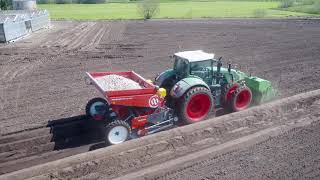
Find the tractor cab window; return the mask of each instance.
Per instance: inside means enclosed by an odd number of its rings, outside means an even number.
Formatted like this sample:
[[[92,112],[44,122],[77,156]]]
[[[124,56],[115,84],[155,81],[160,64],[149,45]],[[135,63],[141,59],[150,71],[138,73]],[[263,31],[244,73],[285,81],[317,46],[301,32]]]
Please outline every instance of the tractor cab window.
[[[189,70],[188,66],[188,62],[186,60],[176,57],[174,67],[174,69],[180,77],[184,77],[188,75],[188,70]]]
[[[212,80],[212,61],[210,60],[204,60],[206,61],[202,61],[192,62],[190,64],[190,74],[193,75],[200,77],[203,80],[208,84],[211,84]]]
[[[190,67],[190,71],[191,73],[196,72],[200,72],[198,71],[204,72],[209,71],[207,70],[211,69],[211,60],[205,60],[207,61],[203,61],[191,62]]]

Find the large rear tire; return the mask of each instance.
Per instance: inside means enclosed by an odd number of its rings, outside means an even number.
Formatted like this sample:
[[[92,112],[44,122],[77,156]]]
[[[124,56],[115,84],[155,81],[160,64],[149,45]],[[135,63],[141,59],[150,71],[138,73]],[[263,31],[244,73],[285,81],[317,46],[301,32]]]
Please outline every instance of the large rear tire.
[[[86,116],[90,118],[91,119],[98,121],[101,121],[106,119],[109,111],[109,106],[106,100],[102,98],[93,98],[87,103],[86,108]]]
[[[250,89],[246,86],[241,86],[237,88],[236,91],[233,92],[231,101],[229,103],[229,108],[234,112],[240,111],[246,109],[251,105],[252,99],[252,93]]]
[[[117,120],[110,123],[106,126],[105,143],[108,145],[113,145],[122,143],[126,141],[129,137],[131,133],[131,129],[129,124],[124,121],[118,120]]]
[[[235,83],[229,86],[228,84],[227,86],[224,90],[222,94],[224,95],[222,99],[223,100],[223,104],[227,106],[231,103],[229,102],[232,101],[233,96],[236,91],[240,85],[239,83]]]
[[[203,87],[194,87],[189,90],[180,100],[181,101],[177,103],[179,107],[178,108],[178,116],[182,123],[186,124],[190,124],[198,122],[203,120],[207,118],[210,112],[213,108],[213,98],[210,92],[207,88]]]

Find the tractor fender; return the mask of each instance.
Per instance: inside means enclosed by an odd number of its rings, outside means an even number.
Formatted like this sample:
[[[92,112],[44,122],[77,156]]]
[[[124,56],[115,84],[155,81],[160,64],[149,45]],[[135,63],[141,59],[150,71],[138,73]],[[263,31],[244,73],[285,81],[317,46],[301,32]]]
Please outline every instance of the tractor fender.
[[[175,78],[176,74],[174,70],[173,69],[169,69],[159,74],[155,79],[154,84],[160,87],[162,87],[164,83],[170,79],[171,79]]]
[[[210,89],[208,85],[201,79],[192,77],[188,77],[190,78],[185,78],[176,83],[173,87],[170,92],[170,96],[174,98],[179,98],[181,97],[190,89],[197,86],[204,87],[208,89]]]

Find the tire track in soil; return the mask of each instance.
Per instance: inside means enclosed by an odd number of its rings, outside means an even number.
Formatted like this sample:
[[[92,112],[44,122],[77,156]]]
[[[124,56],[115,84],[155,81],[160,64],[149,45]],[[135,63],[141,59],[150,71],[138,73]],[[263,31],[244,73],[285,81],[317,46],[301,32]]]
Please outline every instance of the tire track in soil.
[[[67,41],[75,41],[70,45],[68,45],[68,48],[61,51],[56,51],[53,47],[53,51],[55,51],[58,53],[50,53],[47,55],[40,58],[34,59],[32,63],[26,65],[22,64],[22,66],[17,65],[17,67],[12,67],[13,70],[9,70],[3,77],[3,81],[9,83],[20,75],[20,77],[29,72],[32,72],[40,66],[46,65],[46,62],[51,62],[58,59],[66,54],[74,54],[80,50],[85,47],[93,48],[98,45],[102,37],[107,33],[107,37],[111,36],[110,35],[110,23],[106,23],[102,25],[90,22],[88,23],[82,23],[73,30],[70,31],[63,34],[61,38],[56,38],[65,40],[57,43],[64,47],[63,43]],[[63,36],[68,36],[77,30],[81,30],[79,34],[79,31],[76,36],[71,36],[71,38],[64,39]],[[85,42],[91,39],[94,47],[87,46]],[[113,32],[117,31],[118,32],[123,32],[123,30],[119,29],[119,25],[114,27],[118,30],[113,30]],[[95,40],[91,36],[95,36],[97,29],[100,33]],[[47,42],[45,45],[51,47]],[[6,84],[4,84],[3,88],[6,88]],[[7,96],[4,94],[3,99]],[[9,123],[11,127],[13,123]],[[7,91],[1,91],[4,93]],[[22,125],[20,122],[20,126]],[[47,50],[50,51],[50,49]],[[19,92],[16,93],[19,94]],[[4,123],[1,124],[4,125]]]
[[[7,56],[11,56],[12,62],[7,60],[1,61],[1,66],[12,70],[5,76],[17,82],[10,82],[10,88],[6,88],[8,81],[0,80],[1,85],[0,100],[1,98],[0,108],[9,107],[14,107],[18,101],[14,101],[16,94],[12,93],[21,83],[36,79],[36,75],[31,74],[36,70],[40,70],[40,66],[46,66],[47,62],[55,61],[60,66],[59,60],[66,60],[71,58],[71,61],[64,61],[67,66],[69,62],[81,62],[88,61],[88,63],[83,64],[81,68],[64,69],[71,72],[61,73],[60,71],[57,76],[68,78],[77,78],[73,73],[83,72],[87,69],[108,68],[105,61],[108,58],[113,65],[115,69],[125,69],[134,67],[135,70],[145,76],[151,76],[156,72],[160,71],[166,66],[171,67],[171,61],[164,61],[163,58],[167,54],[168,50],[173,51],[179,43],[182,48],[205,47],[214,44],[221,53],[240,55],[239,59],[244,59],[243,63],[247,62],[244,57],[245,51],[240,51],[235,47],[252,47],[254,52],[258,50],[241,38],[251,38],[258,35],[261,41],[269,41],[263,35],[258,33],[265,22],[257,23],[255,21],[251,22],[257,30],[248,37],[243,34],[237,35],[238,31],[246,31],[246,27],[237,28],[239,22],[234,23],[231,26],[229,22],[222,21],[214,26],[209,21],[208,23],[188,21],[188,27],[185,22],[177,23],[173,21],[169,23],[165,21],[161,22],[153,21],[155,22],[130,22],[128,27],[126,22],[103,22],[103,26],[94,25],[93,27],[101,27],[103,28],[112,26],[110,30],[106,30],[102,36],[97,37],[97,42],[90,47],[96,46],[97,52],[90,53],[91,50],[86,50],[86,42],[82,45],[77,45],[79,41],[74,35],[76,31],[89,33],[96,33],[101,31],[90,29],[87,22],[73,23],[70,29],[61,31],[54,36],[48,36],[49,41],[43,44],[43,47],[39,49],[23,48],[10,50],[10,48],[1,49],[1,58],[5,59]],[[68,87],[68,93],[58,92],[53,95],[42,96],[47,93],[46,91],[30,94],[21,94],[21,96],[27,96],[28,104],[44,102],[37,98],[47,97],[54,102],[46,104],[43,108],[48,110],[48,112],[38,112],[39,109],[30,107],[20,111],[17,110],[16,114],[8,112],[8,108],[1,112],[1,125],[6,124],[6,128],[1,127],[3,134],[8,133],[2,129],[26,126],[20,129],[38,128],[31,124],[38,120],[31,120],[24,116],[32,114],[38,115],[42,115],[44,123],[49,118],[45,118],[53,112],[59,113],[61,104],[67,101],[80,104],[85,101],[76,100],[75,96],[79,96],[78,99],[89,94],[89,90],[81,92],[76,89],[84,87],[75,84],[83,82],[75,79],[75,83]],[[270,71],[267,72],[272,80],[276,79],[276,73],[269,67],[277,65],[280,59],[286,59],[287,63],[292,62],[296,64],[300,62],[293,57],[279,57],[275,60],[271,60],[278,54],[268,44],[275,44],[281,48],[285,48],[287,43],[292,41],[281,41],[280,34],[284,37],[294,39],[294,42],[299,42],[299,33],[292,27],[289,34],[279,32],[279,37],[275,35],[276,41],[272,41],[264,45],[262,49],[268,49],[268,55],[261,50],[258,53],[262,60],[258,62],[262,64],[262,66],[252,63],[254,70],[259,73],[267,67]],[[229,49],[221,48],[220,44],[228,43],[226,38],[216,39],[216,32],[232,33],[233,26],[235,26],[237,32],[234,36],[239,36],[242,43],[232,42]],[[296,93],[300,90],[308,90],[319,87],[318,81],[312,81],[304,86],[291,88],[292,77],[288,77],[283,83],[289,93]],[[306,82],[320,76],[316,73],[318,65],[317,61],[311,61],[310,58],[317,57],[318,51],[313,51],[313,53],[303,54],[308,57],[305,67],[311,64],[313,68],[310,73],[315,74],[312,77],[300,75],[296,78],[307,78],[303,80]],[[23,64],[20,56],[30,56],[33,64],[16,75],[10,74],[16,69],[21,70],[19,64]],[[306,27],[306,30],[313,29],[306,33],[307,38],[316,48],[318,43],[317,36],[313,36],[311,32],[319,29],[318,26]],[[78,41],[75,48],[70,50],[64,50],[64,46],[74,40]],[[47,71],[53,74],[61,70],[56,65]],[[46,74],[46,78],[43,82],[43,86],[47,86],[52,77]],[[72,113],[78,109],[69,107],[68,114],[62,115],[67,117]],[[192,33],[202,34],[205,30],[204,36],[200,36],[193,37]],[[270,58],[269,62],[263,64],[264,56]],[[292,66],[291,72],[301,70]],[[280,66],[287,70],[284,63],[280,63]],[[301,49],[303,43],[299,43],[297,48]],[[87,57],[98,55],[97,59]],[[58,84],[56,88],[66,88]],[[19,78],[30,75],[31,76],[24,79]],[[302,69],[303,72],[309,72],[307,69]],[[89,35],[85,37],[96,37],[93,35]],[[289,24],[296,24],[292,20]],[[17,47],[12,43],[12,48]],[[68,108],[67,103],[63,108]],[[275,27],[271,23],[270,28]],[[11,117],[5,116],[9,113]],[[189,26],[196,23],[196,26]],[[115,57],[120,59],[112,60]],[[226,31],[224,24],[228,28]],[[192,41],[192,45],[187,43]],[[147,48],[150,52],[146,53]],[[284,53],[278,53],[282,56]],[[145,55],[142,59],[141,55]],[[148,65],[148,69],[144,68]]]
[[[255,169],[255,171],[248,170],[249,168],[243,166],[258,166],[256,165],[251,165],[254,163],[260,164],[254,158],[260,158],[265,155],[257,155],[257,152],[249,158],[253,158],[254,160],[247,160],[247,162],[240,162],[246,159],[247,154],[245,148],[238,149],[237,147],[236,149],[216,155],[212,154],[205,157],[203,156],[200,158],[192,159],[193,162],[187,161],[184,165],[180,164],[174,167],[166,172],[162,171],[155,174],[164,174],[160,176],[148,176],[148,178],[144,177],[143,179],[158,179],[156,180],[165,179],[184,179],[182,180],[191,179],[199,179],[203,178],[212,179],[231,179],[235,177],[238,179],[242,179],[251,178],[255,179],[265,175],[269,173],[273,174],[273,172],[269,172],[275,170],[281,171],[281,169],[287,169],[282,161],[277,163],[281,165],[273,165],[277,167],[274,167],[267,170],[263,168],[259,169]],[[311,127],[312,125],[302,128],[296,128],[289,131],[284,135],[279,136],[275,137],[269,137],[266,141],[260,142],[251,146],[247,147],[251,152],[253,148],[259,148],[259,153],[264,154],[261,149],[265,150],[269,148],[273,145],[278,143],[287,148],[297,148],[294,143],[285,143],[282,139],[290,140],[286,135],[295,136],[291,134],[295,134],[297,136],[306,136],[305,133],[301,132],[307,129],[312,129],[319,128],[319,122],[314,126],[316,127]],[[230,162],[226,166],[222,166],[223,162],[220,165],[219,161],[236,161],[244,168],[242,170],[239,166],[236,170],[229,167],[232,166]],[[294,177],[291,169],[290,171],[291,175],[285,175],[283,171],[276,175],[271,175],[275,178],[285,179]],[[280,151],[281,156],[292,156],[291,154],[300,154],[295,150],[291,150],[290,154],[286,153],[281,153],[284,151]],[[312,167],[308,162],[307,166],[312,169],[311,172],[317,170],[317,167]],[[233,157],[238,153],[243,154],[239,157],[240,161],[234,160],[238,157]],[[316,145],[299,142],[305,146],[303,147],[312,146]],[[320,135],[316,133],[312,134],[310,132],[309,137],[318,136]],[[269,161],[275,161],[275,157],[270,157]],[[300,176],[300,178],[307,177],[308,173]],[[296,139],[297,137],[291,137],[292,139]],[[272,162],[268,162],[269,167]],[[265,149],[261,146],[266,146],[266,149]],[[282,144],[278,142],[282,140]],[[306,140],[308,138],[302,137]],[[294,147],[290,147],[291,144]],[[267,159],[265,159],[267,163]],[[223,170],[221,169],[226,168]],[[282,177],[285,176],[286,178]]]
[[[57,39],[63,39],[64,36],[70,37],[69,35],[74,33],[76,31],[76,36],[73,36],[73,38],[66,38],[64,41],[60,42],[61,46],[64,47],[62,51],[54,55],[49,55],[51,56],[41,58],[31,65],[24,66],[20,69],[13,71],[11,71],[11,75],[7,75],[6,79],[9,81],[13,80],[19,73],[19,76],[31,71],[36,68],[40,65],[45,64],[46,61],[52,61],[66,54],[75,53],[82,50],[87,51],[91,50],[97,47],[103,37],[107,35],[108,39],[111,41],[119,41],[123,37],[123,33],[125,29],[124,23],[120,23],[117,25],[111,26],[111,23],[103,24],[99,24],[91,22],[83,23],[78,26],[73,30],[71,32],[67,32]],[[67,46],[64,45],[66,41],[72,42],[71,44],[67,43]],[[81,30],[79,32],[76,30]],[[95,32],[98,30],[98,33]],[[87,42],[91,42],[88,44]],[[18,68],[13,68],[16,69]]]
[[[89,22],[87,27],[82,29],[81,31],[76,33],[76,37],[75,35],[71,42],[68,42],[65,47],[66,51],[75,50],[81,49],[82,46],[86,46],[85,45],[91,38],[92,33],[96,30],[95,26],[100,26],[93,22]]]
[[[316,71],[320,64],[316,60],[319,41],[319,35],[315,34],[319,29],[317,20],[308,20],[308,22],[292,20],[267,20],[255,21],[251,20],[189,21],[167,21],[137,22],[133,21],[99,21],[90,29],[90,22],[55,22],[59,29],[44,36],[48,42],[39,47],[39,42],[46,42],[42,40],[33,45],[31,40],[28,40],[30,45],[26,46],[23,40],[0,50],[1,66],[4,70],[11,69],[16,70],[16,66],[22,66],[23,56],[27,55],[35,65],[32,65],[13,76],[9,72],[8,77],[14,77],[12,82],[5,82],[1,79],[0,84],[8,87],[4,98],[10,99],[6,105],[6,111],[8,111],[10,106],[16,106],[15,93],[8,93],[16,90],[21,82],[23,88],[29,88],[26,84],[31,81],[36,81],[36,76],[44,75],[43,85],[39,83],[31,83],[41,86],[39,94],[24,91],[21,96],[28,97],[29,103],[44,103],[46,109],[52,109],[52,111],[43,112],[31,106],[29,110],[18,111],[16,116],[8,112],[4,113],[11,115],[10,119],[1,117],[1,121],[17,121],[16,125],[19,126],[19,119],[23,119],[24,123],[36,123],[31,118],[23,118],[27,111],[32,111],[43,119],[47,116],[54,119],[61,118],[61,115],[54,116],[53,111],[63,112],[66,117],[80,112],[75,105],[60,108],[58,103],[51,103],[52,107],[48,107],[48,103],[39,98],[46,98],[50,101],[56,98],[65,104],[69,101],[73,103],[85,103],[91,92],[80,91],[86,87],[77,84],[83,83],[78,76],[86,70],[125,70],[132,69],[147,78],[153,78],[155,74],[173,66],[167,55],[176,51],[178,46],[184,50],[199,48],[206,50],[214,48],[218,54],[226,55],[226,59],[235,59],[240,64],[245,64],[249,61],[254,74],[279,83],[279,71],[283,70],[288,73],[283,73],[283,79],[279,87],[287,96],[303,91],[315,89],[320,85],[314,82],[320,74]],[[63,46],[74,40],[78,41],[76,32],[95,33],[87,36],[93,39],[100,30],[91,30],[98,27],[111,29],[106,30],[100,41],[93,45],[95,50],[85,50],[88,42],[73,50],[67,51]],[[44,86],[63,90],[66,83],[51,75],[51,73],[76,83],[65,92],[55,93],[50,96]],[[302,70],[297,66],[286,67],[284,63],[278,63],[284,60],[288,64],[298,64],[303,61],[296,59],[304,56],[306,60]],[[5,59],[9,56],[13,57],[14,63]],[[303,86],[293,82],[304,81]],[[70,97],[63,100],[59,99],[60,96]],[[75,100],[74,95],[81,97]],[[60,72],[63,68],[66,72]],[[295,74],[300,71],[304,73]],[[269,33],[259,33],[265,31]],[[61,44],[63,40],[66,44]],[[46,61],[41,63],[36,61]]]
[[[266,140],[249,146],[245,148],[236,148],[228,152],[214,153],[184,162],[184,164],[177,164],[169,170],[168,165],[161,165],[168,167],[151,175],[147,173],[145,175],[142,179],[154,179],[152,180],[171,179],[234,179],[236,176],[236,179],[258,179],[266,176],[272,179],[298,179],[305,178],[318,179],[320,176],[317,152],[320,135],[317,130],[320,127],[319,118],[318,121],[313,123],[307,124],[307,126],[292,129],[279,136],[271,136]],[[308,118],[305,118],[304,124],[308,123]],[[264,164],[260,162],[264,160]]]
[[[214,139],[211,138],[199,140],[200,142],[195,142],[195,145],[206,143],[213,144],[213,146],[200,151],[190,151],[190,154],[186,153],[186,157],[181,155],[175,156],[169,161],[162,161],[159,163],[154,163],[154,166],[144,166],[138,172],[136,168],[130,170],[128,174],[124,175],[121,173],[117,173],[118,177],[117,180],[122,179],[158,179],[197,179],[205,178],[206,174],[210,174],[211,170],[210,166],[206,166],[206,164],[214,164],[216,168],[221,166],[216,161],[217,157],[223,157],[233,152],[238,150],[237,144],[242,145],[247,143],[246,140],[241,143],[238,142],[242,136],[238,136],[239,139],[229,141],[225,141],[217,135],[214,135]],[[250,132],[251,125],[237,128],[238,129],[230,129],[227,125],[223,127],[229,130],[230,134],[243,131],[246,135],[243,135],[245,139],[255,134],[259,134],[264,131],[263,124],[268,124],[269,130],[274,131],[271,129],[276,129],[283,126],[285,128],[288,126],[297,125],[300,127],[299,122],[303,127],[312,124],[311,127],[315,125],[319,126],[320,124],[319,120],[320,114],[320,99],[317,100],[312,100],[314,103],[308,101],[307,106],[300,104],[303,108],[302,109],[293,107],[289,103],[287,107],[288,112],[282,111],[280,109],[281,116],[276,114],[280,112],[273,112],[274,114],[270,117],[262,117],[269,113],[261,112],[256,112],[255,116],[262,120],[257,126],[253,125],[255,127],[259,127],[259,131],[255,131],[247,134],[246,131]],[[220,151],[218,154],[212,153],[212,158],[208,160],[206,153],[210,154],[215,149],[219,149],[220,144],[225,150]],[[101,175],[99,176],[107,179],[117,177],[113,175],[107,176],[103,175],[108,171],[97,172]],[[251,146],[256,146],[265,141],[253,141]],[[232,146],[236,146],[236,148],[225,148],[224,141],[228,143]],[[193,167],[204,167],[205,172],[199,172],[201,168],[197,169]],[[228,123],[232,124],[236,122],[239,123],[238,120],[232,120]],[[285,125],[279,126],[275,121],[278,121]],[[309,108],[313,109],[305,112],[303,109],[307,109]],[[287,133],[297,130],[294,128]],[[229,157],[226,157],[224,161],[228,161]],[[290,112],[295,109],[297,113]],[[179,146],[174,148],[179,151]],[[185,151],[185,149],[181,147],[181,151]],[[226,179],[230,179],[231,177],[223,178]],[[245,145],[244,149],[249,147]],[[287,123],[283,121],[290,121]],[[317,122],[314,125],[313,122]],[[276,135],[275,138],[279,138]],[[189,160],[186,160],[188,156]],[[245,179],[250,177],[244,177]],[[249,120],[250,116],[247,117]],[[266,139],[268,142],[269,138]],[[192,176],[193,174],[197,175]]]
[[[90,39],[92,40],[88,39],[89,43],[82,48],[81,47],[81,51],[94,51],[96,47],[100,44],[101,40],[105,34],[109,34],[111,30],[111,24],[109,23],[107,24],[102,24],[101,27],[97,28],[95,28],[99,31],[96,33],[91,33],[95,36],[94,37]]]
[[[7,135],[0,137],[0,175],[28,167],[28,166],[40,164],[46,162],[51,161],[94,149],[94,145],[101,142],[103,135],[99,130],[102,127],[101,124],[95,124],[89,123],[87,118],[83,116],[79,116],[71,118],[52,121],[45,127],[41,127]]]
[[[75,53],[80,50],[84,49],[89,48],[88,50],[95,48],[100,42],[102,38],[106,36],[110,41],[116,41],[120,40],[123,35],[124,27],[123,23],[116,24],[112,27],[110,23],[98,24],[91,22],[87,23],[83,23],[78,26],[69,32],[61,35],[63,37],[59,37],[56,39],[64,39],[64,41],[68,41],[73,42],[72,44],[66,43],[69,45],[65,51],[63,48],[62,52],[55,53],[54,55],[45,56],[39,59],[34,60],[37,62],[20,67],[18,66],[12,68],[11,70],[6,72],[3,79],[7,79],[9,81],[13,80],[18,75],[16,74],[22,75],[28,71],[30,71],[40,65],[45,63],[47,61],[51,61],[65,55],[66,54]],[[74,33],[74,30],[78,32],[76,36],[72,36],[72,38],[64,38],[64,36],[70,37],[69,35]],[[88,45],[87,42],[87,41],[92,40]],[[59,44],[59,42],[53,42],[55,43]],[[76,30],[82,30],[79,32]],[[98,33],[95,32],[98,31]]]
[[[87,22],[83,22],[75,26],[68,27],[66,27],[70,29],[65,29],[62,31],[58,31],[60,32],[56,35],[59,36],[53,39],[50,39],[41,46],[42,47],[58,47],[58,48],[62,47],[62,48],[66,46],[70,43],[74,41],[74,39],[77,39],[77,36],[79,35],[79,31],[80,33],[87,30],[89,25],[90,26],[94,23]]]
[[[201,122],[199,123],[174,129],[127,142],[117,146],[113,146],[86,154],[82,154],[58,161],[11,173],[0,176],[2,178],[24,179],[33,177],[33,179],[81,179],[91,177],[109,179],[118,177],[123,179],[145,179],[161,177],[158,173],[164,173],[164,177],[171,175],[175,177],[174,173],[182,171],[171,168],[170,174],[165,171],[157,171],[154,165],[159,164],[160,168],[166,168],[166,166],[160,164],[172,161],[177,158],[183,159],[184,155],[195,153],[205,151],[207,149],[223,146],[231,142],[238,142],[235,140],[244,137],[243,143],[246,147],[245,137],[256,137],[255,134],[259,135],[274,129],[290,129],[297,127],[304,126],[308,124],[315,125],[313,122],[319,123],[320,111],[320,90],[316,91],[308,92],[253,108],[238,113],[234,113],[219,117],[214,120]],[[61,155],[71,152],[77,152],[76,153],[85,152],[81,147],[61,153]],[[223,156],[227,156],[232,151],[222,151]],[[189,162],[199,165],[203,164],[193,160]],[[3,167],[2,172],[9,171],[9,167]],[[5,143],[11,141],[9,138],[0,141]],[[260,141],[252,141],[253,144],[261,145]],[[215,160],[208,160],[204,162],[210,164]],[[275,132],[282,134],[280,130]],[[273,134],[273,136],[280,136]]]

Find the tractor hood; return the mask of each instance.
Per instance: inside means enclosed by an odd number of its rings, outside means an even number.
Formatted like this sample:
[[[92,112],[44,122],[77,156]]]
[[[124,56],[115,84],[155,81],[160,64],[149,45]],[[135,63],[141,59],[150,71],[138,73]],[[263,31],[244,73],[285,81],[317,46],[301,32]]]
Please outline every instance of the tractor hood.
[[[233,81],[236,82],[243,80],[247,77],[249,76],[245,73],[241,71],[233,69],[232,68],[230,73],[233,75],[230,75],[227,68],[221,67],[220,71],[222,74],[226,79],[228,83],[232,83],[232,79],[233,77]],[[217,67],[213,67],[213,72],[217,72]]]

